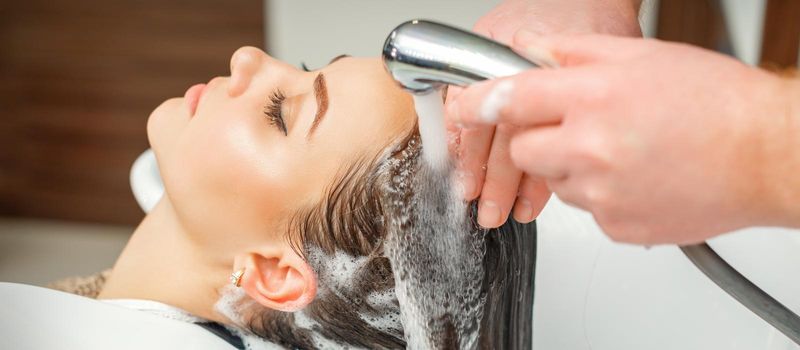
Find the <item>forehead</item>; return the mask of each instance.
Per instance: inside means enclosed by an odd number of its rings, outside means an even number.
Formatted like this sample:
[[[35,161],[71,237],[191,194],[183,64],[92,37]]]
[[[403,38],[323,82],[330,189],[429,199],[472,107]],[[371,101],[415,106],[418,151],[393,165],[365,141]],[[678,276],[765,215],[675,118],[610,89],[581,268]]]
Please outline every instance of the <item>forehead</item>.
[[[416,116],[411,96],[400,88],[389,75],[378,58],[348,58],[340,59],[322,70],[327,82],[329,98],[329,111],[325,121],[321,123],[319,132],[338,139],[342,142],[368,150],[380,151],[393,140],[409,131],[415,120]]]

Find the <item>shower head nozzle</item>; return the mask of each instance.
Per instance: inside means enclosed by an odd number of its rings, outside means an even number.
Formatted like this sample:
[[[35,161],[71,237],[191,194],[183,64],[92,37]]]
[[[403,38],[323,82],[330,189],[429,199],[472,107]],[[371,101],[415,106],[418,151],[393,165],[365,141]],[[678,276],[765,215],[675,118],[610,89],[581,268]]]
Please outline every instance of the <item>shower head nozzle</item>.
[[[390,33],[385,42],[383,49],[383,60],[386,68],[392,76],[403,88],[412,93],[422,95],[429,93],[445,85],[465,86],[482,80],[512,75],[531,68],[540,67],[512,51],[509,47],[492,40],[464,30],[431,21],[413,20],[401,24]]]

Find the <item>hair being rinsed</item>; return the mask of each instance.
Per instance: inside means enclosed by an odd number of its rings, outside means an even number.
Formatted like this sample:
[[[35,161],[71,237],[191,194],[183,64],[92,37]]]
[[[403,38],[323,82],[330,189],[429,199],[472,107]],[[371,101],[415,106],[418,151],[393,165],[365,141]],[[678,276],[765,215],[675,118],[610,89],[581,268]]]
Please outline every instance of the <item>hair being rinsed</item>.
[[[247,303],[243,326],[249,331],[276,344],[289,348],[309,349],[338,347],[383,348],[405,348],[406,344],[391,264],[384,251],[390,217],[401,215],[394,207],[409,205],[413,190],[410,179],[415,174],[400,169],[414,169],[421,150],[417,125],[385,154],[363,157],[345,168],[329,188],[322,202],[298,213],[292,219],[288,236],[296,250],[304,255],[318,277],[318,290],[316,299],[303,310],[289,313],[267,309],[255,303]],[[483,263],[484,276],[482,296],[485,301],[479,343],[481,348],[504,349],[530,348],[533,265],[535,226],[510,222],[499,229],[484,231],[486,250]],[[473,205],[468,209],[472,215],[476,209]],[[401,184],[390,188],[388,183]]]

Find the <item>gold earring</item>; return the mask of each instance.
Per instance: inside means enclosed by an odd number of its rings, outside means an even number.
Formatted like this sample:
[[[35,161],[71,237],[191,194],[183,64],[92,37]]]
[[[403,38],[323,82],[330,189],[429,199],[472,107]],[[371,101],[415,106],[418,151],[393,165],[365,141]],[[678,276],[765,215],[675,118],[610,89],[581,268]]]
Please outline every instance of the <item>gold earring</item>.
[[[234,286],[239,287],[241,286],[241,281],[245,271],[244,267],[232,273],[230,277],[230,281]]]

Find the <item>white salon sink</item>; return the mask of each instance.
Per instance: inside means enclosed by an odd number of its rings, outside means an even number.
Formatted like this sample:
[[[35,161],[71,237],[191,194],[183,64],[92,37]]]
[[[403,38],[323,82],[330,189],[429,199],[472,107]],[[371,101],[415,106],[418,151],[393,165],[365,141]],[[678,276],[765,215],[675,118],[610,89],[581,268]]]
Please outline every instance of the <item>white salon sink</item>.
[[[534,315],[534,349],[590,350],[679,349],[683,350],[736,349],[783,350],[800,348],[783,335],[729,296],[703,274],[674,246],[659,246],[648,249],[642,247],[614,243],[601,233],[590,214],[570,207],[558,200],[552,200],[539,219],[538,253]],[[796,313],[800,313],[800,232],[795,230],[768,228],[754,228],[727,235],[709,242],[714,249],[741,273]]]

